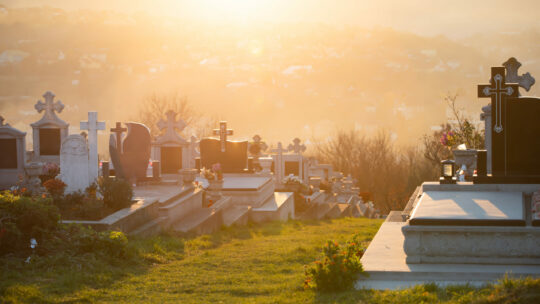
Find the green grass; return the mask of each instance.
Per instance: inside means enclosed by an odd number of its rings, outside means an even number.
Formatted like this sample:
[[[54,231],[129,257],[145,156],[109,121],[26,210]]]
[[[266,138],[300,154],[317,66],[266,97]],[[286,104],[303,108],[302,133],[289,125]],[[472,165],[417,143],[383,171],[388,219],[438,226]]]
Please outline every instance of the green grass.
[[[131,257],[123,260],[104,260],[93,255],[70,257],[59,254],[49,257],[36,257],[32,263],[26,264],[19,258],[4,258],[0,260],[0,302],[63,303],[97,302],[168,303],[423,303],[540,303],[540,280],[529,279],[520,281],[506,279],[499,284],[478,289],[466,286],[455,286],[440,288],[433,284],[423,285],[399,291],[382,291],[364,290],[327,294],[322,294],[302,288],[304,276],[303,266],[321,257],[321,248],[327,239],[345,243],[355,234],[360,234],[366,247],[380,226],[381,220],[346,218],[330,221],[310,222],[296,221],[267,223],[262,225],[226,228],[214,234],[195,237],[166,235],[152,238],[130,240]]]

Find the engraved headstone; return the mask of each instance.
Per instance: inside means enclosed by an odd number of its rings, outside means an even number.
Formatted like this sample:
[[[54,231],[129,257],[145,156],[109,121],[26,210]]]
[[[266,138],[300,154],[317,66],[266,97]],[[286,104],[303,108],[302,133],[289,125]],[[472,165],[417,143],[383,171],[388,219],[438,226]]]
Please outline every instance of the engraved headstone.
[[[200,141],[201,166],[207,168],[211,168],[213,164],[220,163],[224,173],[243,173],[247,169],[248,163],[247,149],[248,145],[247,141],[236,142],[226,141],[226,147],[225,152],[222,152],[221,147],[221,140],[210,138],[205,138]]]
[[[25,171],[24,172],[25,160],[25,139],[26,133],[13,128],[8,124],[4,122],[4,118],[0,115],[0,189],[6,189],[17,184],[22,177],[24,177]]]
[[[89,170],[89,152],[86,140],[83,136],[75,134],[74,135],[70,135],[63,140],[60,155],[60,166],[61,170],[60,175],[60,179],[67,185],[66,190],[67,193],[71,193],[77,191],[83,191],[90,185],[91,177]]]
[[[162,135],[157,137],[153,144],[154,154],[153,159],[159,160],[162,174],[178,174],[180,169],[190,166],[188,158],[183,158],[184,154],[189,157],[189,143],[178,134],[188,125],[181,119],[176,120],[176,113],[170,109],[166,114],[166,120],[160,120],[157,125],[160,130],[164,131]]]
[[[519,84],[506,84],[505,67],[493,67],[490,84],[478,86],[478,97],[491,97],[491,121],[491,154],[492,176],[482,177],[476,177],[475,182],[525,183],[540,182],[540,143],[534,139],[540,137],[540,125],[536,122],[540,116],[540,98],[526,97],[518,97],[518,90]]]
[[[68,129],[69,125],[58,117],[55,112],[61,113],[64,108],[64,106],[61,101],[54,101],[55,96],[52,92],[48,91],[43,96],[44,102],[40,100],[36,103],[35,108],[39,113],[44,112],[43,117],[38,121],[32,124],[31,124],[33,131],[34,161],[53,162],[59,163],[60,148],[62,140],[68,135]]]

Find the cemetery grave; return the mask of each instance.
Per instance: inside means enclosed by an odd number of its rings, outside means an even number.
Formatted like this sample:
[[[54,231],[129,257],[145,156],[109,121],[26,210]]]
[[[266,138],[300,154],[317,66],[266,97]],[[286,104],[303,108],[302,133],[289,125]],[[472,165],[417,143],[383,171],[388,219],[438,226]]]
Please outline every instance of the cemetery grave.
[[[362,258],[364,269],[371,275],[369,279],[359,280],[356,287],[380,288],[397,288],[431,281],[441,285],[469,283],[478,286],[501,278],[506,274],[512,277],[540,277],[540,230],[538,226],[538,192],[540,188],[540,168],[538,164],[538,143],[531,139],[540,133],[537,122],[540,108],[540,98],[520,96],[519,87],[528,90],[535,80],[527,73],[518,77],[517,70],[521,64],[515,58],[511,58],[501,67],[492,67],[490,84],[478,86],[478,98],[491,97],[491,106],[483,108],[486,127],[486,151],[468,150],[477,164],[477,171],[472,182],[456,182],[452,177],[455,171],[441,177],[441,182],[424,182],[413,195],[403,211],[391,211]],[[508,79],[516,83],[507,83]]]
[[[34,106],[38,112],[45,112],[41,120],[33,124],[34,151],[25,151],[25,133],[12,128],[1,119],[0,134],[3,155],[0,180],[2,189],[28,189],[33,195],[48,194],[59,208],[64,223],[79,223],[101,231],[113,229],[136,235],[150,235],[169,230],[194,233],[211,233],[225,226],[277,220],[284,221],[295,218],[318,219],[354,216],[377,217],[368,203],[363,203],[359,197],[359,189],[353,189],[351,177],[343,181],[334,177],[331,165],[319,164],[302,155],[307,147],[296,137],[286,150],[281,145],[265,154],[268,147],[259,135],[253,136],[253,142],[228,140],[234,134],[225,121],[220,122],[220,127],[214,131],[215,138],[203,138],[199,140],[192,136],[187,141],[182,133],[187,124],[174,112],[169,110],[156,125],[162,132],[153,138],[147,126],[137,122],[116,122],[114,127],[109,129],[109,161],[98,159],[98,134],[105,131],[107,122],[98,120],[98,112],[88,112],[88,121],[80,121],[80,129],[86,131],[86,135],[68,133],[68,124],[57,116],[65,106],[61,101],[54,101],[55,95],[49,91],[43,95],[45,102],[40,101]],[[330,183],[332,179],[338,186],[320,190],[321,180]]]

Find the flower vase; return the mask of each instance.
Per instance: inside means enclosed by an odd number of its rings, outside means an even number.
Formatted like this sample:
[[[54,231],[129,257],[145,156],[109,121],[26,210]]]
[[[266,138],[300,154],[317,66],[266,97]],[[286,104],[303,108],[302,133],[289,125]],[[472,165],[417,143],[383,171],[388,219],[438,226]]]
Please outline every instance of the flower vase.
[[[213,204],[221,198],[221,191],[223,187],[223,179],[218,180],[214,179],[210,180],[208,180],[209,184],[209,185],[207,189],[209,197],[208,198],[209,202],[208,206],[209,205]]]

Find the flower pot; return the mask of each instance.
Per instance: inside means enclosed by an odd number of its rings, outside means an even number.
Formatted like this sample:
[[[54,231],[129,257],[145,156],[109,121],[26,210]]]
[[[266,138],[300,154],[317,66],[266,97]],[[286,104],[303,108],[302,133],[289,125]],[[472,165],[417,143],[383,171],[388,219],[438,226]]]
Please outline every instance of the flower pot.
[[[453,153],[456,166],[455,167],[459,170],[462,166],[464,164],[467,166],[466,175],[470,177],[473,175],[475,168],[476,170],[477,159],[476,161],[477,150],[472,149],[468,149],[466,150],[454,150],[452,151]]]
[[[198,171],[197,169],[181,169],[180,168],[179,173],[182,177],[182,182],[183,180],[184,185],[190,185],[194,181]]]

